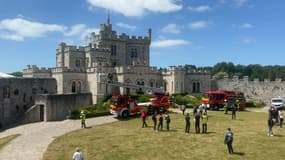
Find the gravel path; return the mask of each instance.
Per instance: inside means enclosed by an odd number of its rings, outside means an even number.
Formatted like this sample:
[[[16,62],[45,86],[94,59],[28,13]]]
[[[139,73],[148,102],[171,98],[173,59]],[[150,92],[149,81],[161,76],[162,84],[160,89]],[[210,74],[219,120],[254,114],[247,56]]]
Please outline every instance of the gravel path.
[[[24,125],[13,128],[0,132],[0,138],[5,137],[9,135],[16,134],[22,134],[12,141],[1,150],[0,149],[0,154],[1,160],[41,160],[43,155],[47,148],[50,143],[56,138],[64,134],[81,128],[81,124],[80,120],[63,120],[65,121],[47,122],[41,122]],[[104,117],[91,118],[86,120],[87,127],[90,126],[94,126],[102,124],[109,123],[117,121],[117,119],[112,116],[102,116]]]

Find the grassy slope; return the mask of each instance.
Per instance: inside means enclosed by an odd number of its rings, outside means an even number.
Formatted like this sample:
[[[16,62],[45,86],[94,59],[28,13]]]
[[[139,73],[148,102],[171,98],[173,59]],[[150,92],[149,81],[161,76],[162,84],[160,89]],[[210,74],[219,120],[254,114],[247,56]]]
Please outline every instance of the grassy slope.
[[[11,135],[6,137],[0,138],[0,149],[1,149],[7,144],[14,139],[20,135],[21,134],[14,134],[16,135]]]
[[[76,147],[79,146],[82,150],[87,160],[99,159],[110,160],[131,159],[129,160],[149,159],[156,160],[161,159],[165,160],[182,159],[209,159],[228,160],[235,159],[263,160],[273,159],[277,160],[285,158],[285,129],[280,129],[277,125],[273,130],[276,136],[272,137],[267,137],[267,114],[254,112],[237,112],[237,120],[233,121],[230,115],[225,115],[221,112],[209,112],[208,134],[193,134],[193,120],[191,123],[191,134],[184,134],[184,117],[180,114],[171,114],[171,131],[155,132],[153,131],[151,119],[148,119],[149,128],[141,128],[141,118],[135,118],[125,121],[116,122],[111,124],[93,127],[89,129],[83,129],[69,133],[56,139],[53,143],[49,145],[48,149],[44,156],[44,160],[66,160],[70,159]],[[234,133],[234,142],[233,146],[236,154],[232,155],[227,155],[226,145],[223,144],[224,133],[228,127],[231,127]]]

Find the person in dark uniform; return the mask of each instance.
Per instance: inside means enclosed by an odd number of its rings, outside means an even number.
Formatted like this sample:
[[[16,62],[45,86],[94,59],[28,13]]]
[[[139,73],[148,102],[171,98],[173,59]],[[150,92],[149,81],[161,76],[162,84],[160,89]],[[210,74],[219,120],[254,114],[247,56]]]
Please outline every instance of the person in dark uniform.
[[[156,112],[152,115],[152,119],[154,126],[154,132],[156,130],[157,122],[157,118],[156,120],[157,113]]]
[[[170,126],[170,122],[171,120],[169,115],[167,114],[165,115],[166,127],[167,131],[169,131]]]
[[[196,106],[194,106],[193,109],[193,115],[195,118],[195,114],[196,115],[198,111],[198,107]]]
[[[156,117],[158,122],[157,131],[161,130],[162,132],[163,126],[163,118],[162,113],[161,113],[156,116],[158,117]]]
[[[236,112],[237,108],[235,104],[232,106],[232,120],[235,120],[236,118]]]
[[[195,117],[194,121],[195,119],[195,128],[196,134],[199,133],[200,133],[200,115],[198,114],[196,114]]]
[[[189,133],[190,131],[190,116],[188,112],[185,117],[185,122],[186,124],[185,129],[185,133]]]
[[[232,145],[233,139],[233,133],[230,128],[228,128],[225,134],[224,143],[225,144],[227,144],[227,146],[229,154],[233,154],[234,153]]]

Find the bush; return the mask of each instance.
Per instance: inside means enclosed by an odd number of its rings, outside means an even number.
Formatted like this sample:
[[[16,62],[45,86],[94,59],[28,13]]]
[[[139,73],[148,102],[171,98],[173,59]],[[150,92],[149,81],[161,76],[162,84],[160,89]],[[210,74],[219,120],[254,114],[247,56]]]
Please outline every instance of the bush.
[[[246,102],[246,107],[251,108],[252,107],[256,108],[260,108],[265,106],[265,103],[261,100],[251,100]]]
[[[191,95],[183,94],[177,94],[173,95],[175,96],[175,103],[179,105],[186,105],[187,108],[195,106],[199,106],[201,103],[201,99],[200,97],[196,97]]]

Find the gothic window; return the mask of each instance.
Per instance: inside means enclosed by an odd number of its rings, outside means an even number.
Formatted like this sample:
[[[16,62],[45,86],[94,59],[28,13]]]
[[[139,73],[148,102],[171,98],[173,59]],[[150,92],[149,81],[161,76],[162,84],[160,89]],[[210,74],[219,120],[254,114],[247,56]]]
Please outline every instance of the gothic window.
[[[80,65],[80,60],[76,60],[75,65],[77,66],[75,67],[80,67],[81,63]]]
[[[137,49],[135,48],[131,48],[131,58],[137,58]]]
[[[150,83],[150,87],[154,87],[154,84],[152,80]]]
[[[116,45],[111,45],[111,54],[112,56],[116,56],[116,53],[117,49]]]
[[[196,84],[197,83],[193,82],[192,87],[192,93],[195,93],[196,91]]]
[[[75,93],[76,91],[76,84],[73,80],[72,84],[72,88],[71,89],[72,93]]]
[[[200,93],[200,83],[198,82],[195,84],[197,85],[196,88],[197,86],[196,93]]]
[[[17,89],[14,90],[14,95],[19,95],[19,90]]]
[[[78,81],[77,92],[80,93],[81,91],[81,83],[82,82]]]
[[[6,98],[10,98],[10,87],[6,86],[3,88],[3,97]]]

